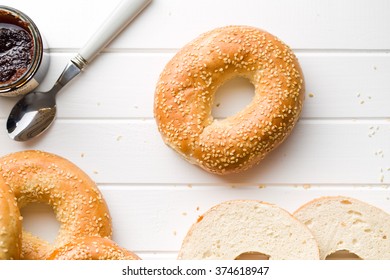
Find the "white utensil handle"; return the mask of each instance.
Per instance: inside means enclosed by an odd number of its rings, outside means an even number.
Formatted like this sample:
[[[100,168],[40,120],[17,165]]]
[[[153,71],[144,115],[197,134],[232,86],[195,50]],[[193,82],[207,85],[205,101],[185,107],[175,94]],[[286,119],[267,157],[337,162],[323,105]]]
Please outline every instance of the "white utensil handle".
[[[89,40],[83,48],[79,51],[79,55],[88,63],[90,63],[100,51],[114,39],[126,26],[130,22],[152,1],[150,0],[122,0],[108,18]]]

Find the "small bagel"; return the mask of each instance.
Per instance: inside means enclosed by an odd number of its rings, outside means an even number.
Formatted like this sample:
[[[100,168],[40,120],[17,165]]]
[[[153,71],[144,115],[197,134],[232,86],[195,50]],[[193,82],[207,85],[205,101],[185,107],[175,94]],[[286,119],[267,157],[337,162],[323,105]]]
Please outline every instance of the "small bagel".
[[[333,197],[323,197],[313,200],[299,208],[293,215],[308,227],[312,232],[317,241],[320,251],[320,258],[324,259],[331,254],[340,251],[346,250],[356,255],[362,259],[366,259],[377,260],[381,259],[390,260],[390,215],[382,210],[378,208],[353,198],[340,196]]]
[[[254,200],[234,200],[222,203],[212,208],[203,215],[199,217],[198,221],[192,226],[183,241],[178,257],[178,259],[203,259],[226,260],[233,260],[246,253],[254,252],[268,255],[270,260],[305,259],[319,259],[319,252],[317,244],[310,230],[286,211],[274,205]]]
[[[22,218],[14,196],[11,190],[5,184],[0,177],[0,260],[15,259],[19,259],[20,255],[21,241],[21,222]]]
[[[53,251],[47,259],[50,260],[140,260],[140,258],[135,254],[119,246],[113,241],[109,239],[100,237],[87,237],[83,238],[77,239]]]
[[[302,72],[294,54],[288,46],[272,35],[260,29],[244,26],[228,26],[207,32],[185,46],[168,62],[161,74],[155,90],[154,113],[158,128],[165,142],[189,161],[212,173],[223,174],[242,171],[256,164],[287,137],[296,123],[301,111],[304,95],[304,85]],[[222,120],[213,119],[211,112],[215,93],[222,84],[235,77],[245,77],[254,85],[255,93],[253,100],[247,107],[235,115]]]
[[[111,220],[107,206],[95,183],[85,173],[72,163],[65,159],[56,155],[39,151],[22,151],[5,156],[0,159],[0,175],[15,195],[19,208],[25,207],[28,203],[36,202],[45,203],[51,206],[60,225],[59,233],[53,245],[29,233],[22,233],[22,244],[21,259],[43,259],[54,249],[62,246],[75,238],[86,236],[93,236],[110,237],[112,233]]]

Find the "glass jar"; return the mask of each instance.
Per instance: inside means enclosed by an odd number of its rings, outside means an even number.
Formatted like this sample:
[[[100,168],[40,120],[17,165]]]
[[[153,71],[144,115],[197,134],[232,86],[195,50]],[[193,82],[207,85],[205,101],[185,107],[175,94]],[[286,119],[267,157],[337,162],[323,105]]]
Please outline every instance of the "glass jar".
[[[0,96],[14,96],[23,95],[35,89],[41,82],[46,74],[49,67],[50,59],[47,44],[35,24],[28,16],[16,9],[9,7],[0,5]]]

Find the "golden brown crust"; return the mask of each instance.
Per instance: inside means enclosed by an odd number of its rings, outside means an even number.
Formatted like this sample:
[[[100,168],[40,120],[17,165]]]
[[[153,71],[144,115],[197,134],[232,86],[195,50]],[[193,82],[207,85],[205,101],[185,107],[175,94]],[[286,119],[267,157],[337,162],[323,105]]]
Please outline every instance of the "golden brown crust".
[[[282,142],[291,131],[295,124],[301,111],[304,94],[303,76],[295,55],[285,44],[271,34],[256,28],[244,26],[228,26],[205,33],[181,49],[168,63],[163,71],[157,84],[155,95],[154,113],[159,130],[165,142],[190,161],[213,173],[224,174],[245,170],[257,163],[269,152]],[[211,109],[215,92],[226,81],[237,76],[246,77],[255,86],[255,95],[252,102],[243,110],[235,115],[222,120],[213,120]]]
[[[20,255],[21,245],[21,218],[19,209],[17,205],[16,200],[11,190],[5,185],[4,181],[0,177],[0,260],[13,259],[19,259]]]
[[[44,260],[47,255],[47,254],[53,250],[53,246],[49,242],[38,237],[27,231],[23,230],[22,233],[21,240],[23,240],[22,245],[22,247],[20,259],[29,260]]]
[[[116,243],[109,239],[100,237],[86,237],[77,239],[53,251],[47,259],[50,260],[140,260],[140,258],[135,254],[117,245]]]
[[[112,233],[111,220],[107,206],[95,183],[85,173],[72,163],[65,159],[56,155],[39,151],[24,151],[5,156],[0,159],[0,175],[15,195],[19,208],[24,207],[27,203],[38,202],[49,204],[53,209],[57,219],[61,225],[57,238],[51,246],[44,241],[30,234],[23,234],[21,258],[26,259],[42,259],[53,249],[61,246],[78,237],[89,236],[95,236],[110,237]]]

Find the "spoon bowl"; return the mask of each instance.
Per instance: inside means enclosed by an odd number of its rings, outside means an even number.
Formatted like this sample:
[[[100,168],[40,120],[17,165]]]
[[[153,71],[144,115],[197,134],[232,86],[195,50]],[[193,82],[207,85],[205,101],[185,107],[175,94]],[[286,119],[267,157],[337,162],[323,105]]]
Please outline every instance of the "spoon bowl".
[[[47,129],[54,120],[56,115],[56,104],[55,95],[48,92],[31,92],[17,102],[13,108],[7,121],[6,127],[11,138],[17,141],[26,141],[39,135]]]
[[[65,85],[72,79],[79,74],[85,65],[80,60],[77,55],[76,58],[72,59],[68,64],[52,88],[47,92],[31,92],[27,94],[18,101],[11,111],[6,124],[9,136],[16,141],[26,141],[35,137],[41,134],[51,125],[55,118],[57,109],[56,106],[56,95],[61,89]]]

